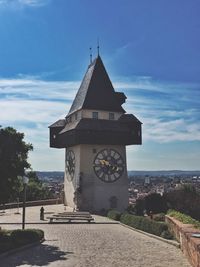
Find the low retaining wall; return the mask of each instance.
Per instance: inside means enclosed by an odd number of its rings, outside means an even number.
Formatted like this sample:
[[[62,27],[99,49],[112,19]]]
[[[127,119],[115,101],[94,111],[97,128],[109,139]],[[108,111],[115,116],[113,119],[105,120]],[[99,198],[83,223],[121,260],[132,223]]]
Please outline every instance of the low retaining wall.
[[[53,205],[56,204],[63,204],[63,200],[59,198],[57,199],[49,199],[45,200],[31,201],[27,201],[26,203],[26,207],[35,206]],[[23,202],[18,202],[20,203],[14,202],[16,203],[9,203],[2,205],[0,205],[0,210],[15,208],[21,207],[23,206]]]
[[[170,231],[173,233],[176,238],[180,243],[180,245],[181,249],[192,265],[192,266],[196,267],[200,267],[200,238],[198,238],[192,237],[192,234],[196,233],[200,233],[200,230],[196,229],[193,225],[188,224],[184,224],[172,217],[166,215],[165,218],[166,223],[168,223]]]

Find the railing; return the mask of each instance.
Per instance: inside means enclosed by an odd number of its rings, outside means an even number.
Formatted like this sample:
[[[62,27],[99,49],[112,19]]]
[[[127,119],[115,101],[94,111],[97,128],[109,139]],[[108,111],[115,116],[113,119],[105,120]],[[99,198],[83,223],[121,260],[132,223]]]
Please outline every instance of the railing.
[[[41,206],[48,205],[63,204],[63,199],[59,198],[55,199],[48,199],[44,200],[30,201],[26,201],[26,205],[27,207],[34,206]],[[23,206],[23,202],[16,202],[12,203],[8,203],[0,205],[0,210],[15,208],[21,207]]]

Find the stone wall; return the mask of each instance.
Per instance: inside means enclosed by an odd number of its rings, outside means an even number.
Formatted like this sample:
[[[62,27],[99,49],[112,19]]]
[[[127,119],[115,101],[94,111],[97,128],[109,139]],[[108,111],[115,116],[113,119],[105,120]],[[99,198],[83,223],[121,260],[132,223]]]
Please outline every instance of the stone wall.
[[[63,200],[58,198],[59,199],[49,199],[45,200],[31,201],[26,201],[26,205],[27,207],[34,206],[42,206],[47,205],[62,204],[63,202]],[[18,206],[18,204],[20,208],[21,207],[23,206],[23,202],[18,202],[20,203],[14,202],[16,203],[8,203],[4,205],[0,205],[0,210],[15,208],[19,207]]]
[[[200,233],[200,230],[197,229],[193,226],[189,224],[184,224],[174,218],[173,218],[169,216],[165,216],[165,221],[168,223],[170,231],[173,233],[176,238],[180,243],[180,245],[181,249],[192,265],[192,266],[196,267],[200,267],[200,238],[198,238],[192,237],[192,234],[196,233]]]

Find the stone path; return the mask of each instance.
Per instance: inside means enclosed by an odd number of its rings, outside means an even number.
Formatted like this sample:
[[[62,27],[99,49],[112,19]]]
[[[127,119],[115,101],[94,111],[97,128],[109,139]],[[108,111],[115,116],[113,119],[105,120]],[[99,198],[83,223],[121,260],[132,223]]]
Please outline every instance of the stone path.
[[[179,249],[171,245],[153,238],[144,235],[129,229],[104,217],[95,216],[95,224],[79,223],[75,224],[47,224],[47,221],[41,222],[38,220],[40,207],[31,207],[27,209],[27,223],[26,228],[39,228],[45,230],[45,237],[46,241],[42,244],[37,246],[12,255],[6,258],[0,259],[0,267],[32,266],[69,267],[141,267],[147,266],[156,267],[191,267]],[[21,223],[21,215],[14,215],[14,210],[10,210],[6,215],[0,215],[0,227],[10,229],[21,228],[21,224],[1,224],[4,223]],[[49,216],[51,212],[65,211],[62,205],[53,205],[51,206],[45,206],[45,210]]]

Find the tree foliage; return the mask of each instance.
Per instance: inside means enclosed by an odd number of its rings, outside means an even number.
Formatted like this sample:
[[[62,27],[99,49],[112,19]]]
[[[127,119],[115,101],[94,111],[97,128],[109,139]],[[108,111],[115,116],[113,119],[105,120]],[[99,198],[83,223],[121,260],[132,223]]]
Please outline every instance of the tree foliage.
[[[193,184],[186,184],[181,187],[175,190],[166,193],[162,196],[158,194],[154,193],[148,195],[144,198],[142,199],[138,199],[134,208],[137,215],[142,215],[145,209],[148,215],[151,210],[154,214],[163,212],[165,213],[168,209],[172,209],[188,215],[197,220],[200,220],[200,193]]]
[[[144,214],[144,210],[149,216],[151,210],[152,213],[153,211],[153,214],[164,212],[168,211],[167,210],[167,204],[165,200],[162,195],[155,193],[153,193],[146,196],[146,197],[142,199],[138,199],[136,202],[135,209],[136,214],[141,216],[142,215]]]
[[[169,192],[164,195],[165,201],[167,202],[168,208],[181,212],[190,216],[195,219],[200,220],[200,192],[196,189],[194,185],[189,184],[185,184],[180,188],[176,190]]]
[[[0,186],[1,190],[0,199],[0,203],[4,203],[15,198],[19,190],[21,182],[18,176],[24,176],[26,168],[27,169],[31,167],[27,160],[29,151],[33,150],[32,144],[24,142],[24,134],[16,131],[13,127],[7,127],[5,128],[0,128]]]
[[[150,211],[154,213],[153,214],[161,213],[162,212],[166,212],[167,210],[167,204],[164,198],[160,194],[156,193],[152,193],[152,194],[146,196],[145,199],[145,207],[147,214],[150,214]]]
[[[134,208],[135,210],[135,214],[139,216],[145,215],[144,214],[145,207],[145,203],[144,199],[137,199],[136,202],[136,204]]]
[[[36,173],[37,172],[31,171],[26,174],[29,179],[29,182],[27,186],[26,193],[26,197],[27,201],[32,201],[46,199],[52,198],[54,197],[52,193],[53,192],[50,192],[48,188],[40,181]],[[23,191],[20,195],[20,200],[23,200]]]

